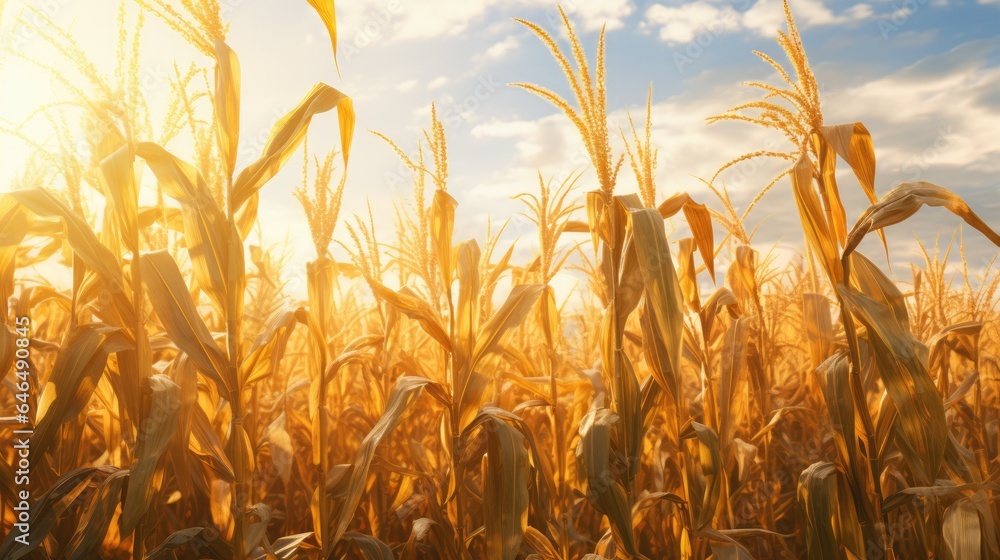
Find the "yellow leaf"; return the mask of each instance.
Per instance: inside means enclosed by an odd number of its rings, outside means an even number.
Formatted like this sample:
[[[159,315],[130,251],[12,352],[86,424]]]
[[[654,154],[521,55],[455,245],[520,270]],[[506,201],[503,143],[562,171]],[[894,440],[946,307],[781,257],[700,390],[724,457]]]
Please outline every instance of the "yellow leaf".
[[[331,42],[332,50],[336,67],[339,75],[339,63],[337,57],[338,48],[337,47],[337,26],[335,4],[335,0],[308,0],[309,3],[319,15],[327,30]]]
[[[215,70],[215,94],[214,105],[218,138],[220,151],[226,171],[226,176],[231,177],[234,172],[238,151],[240,124],[240,96],[241,74],[239,61],[235,53],[220,37],[215,44],[216,65]]]
[[[343,93],[323,83],[316,85],[294,110],[283,116],[273,128],[260,158],[241,171],[234,183],[230,203],[234,209],[238,209],[283,167],[304,139],[313,116],[336,108],[338,112],[341,145],[344,165],[348,163],[355,122],[355,115],[351,99]]]

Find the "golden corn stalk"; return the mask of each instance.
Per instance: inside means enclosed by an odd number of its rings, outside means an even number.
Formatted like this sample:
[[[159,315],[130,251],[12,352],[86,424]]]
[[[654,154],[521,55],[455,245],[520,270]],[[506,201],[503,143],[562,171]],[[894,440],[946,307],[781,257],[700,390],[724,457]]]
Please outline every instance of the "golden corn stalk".
[[[493,230],[482,240],[455,238],[463,193],[449,192],[447,135],[435,108],[414,153],[377,132],[412,174],[413,198],[398,205],[394,233],[378,232],[370,209],[339,224],[355,121],[351,97],[321,82],[275,125],[259,159],[237,170],[241,105],[240,64],[215,1],[138,0],[143,12],[159,18],[214,63],[213,79],[200,86],[196,69],[175,72],[167,123],[155,130],[139,85],[136,52],[143,16],[130,34],[122,8],[119,70],[113,79],[99,75],[69,35],[50,27],[38,29],[89,80],[93,96],[67,82],[88,126],[89,162],[67,149],[46,160],[53,173],[29,172],[0,199],[0,368],[5,374],[2,409],[29,411],[0,425],[0,441],[17,442],[30,426],[30,461],[9,444],[0,451],[0,559],[419,559],[1000,558],[996,494],[1000,275],[991,269],[977,282],[963,266],[959,288],[948,278],[949,251],[927,250],[906,279],[894,279],[858,251],[864,238],[907,220],[924,206],[944,207],[1000,248],[1000,236],[954,193],[930,183],[905,183],[879,195],[874,145],[863,123],[825,124],[817,84],[786,2],[787,31],[777,35],[792,71],[762,53],[783,83],[750,83],[764,95],[708,121],[739,120],[783,133],[788,150],[755,151],[726,162],[706,185],[718,200],[709,206],[682,192],[659,198],[650,93],[642,129],[618,130],[626,151],[616,155],[608,124],[603,31],[592,62],[562,9],[568,52],[541,26],[518,19],[548,47],[570,85],[571,100],[537,84],[514,84],[560,108],[582,137],[597,187],[579,194],[580,172],[560,182],[541,176],[518,197],[537,230],[538,254],[521,264]],[[303,206],[316,253],[305,269],[307,297],[297,304],[284,297],[282,248],[250,244],[261,190],[303,148],[302,182],[293,194]],[[757,251],[745,221],[770,189],[790,189],[801,221],[806,259],[780,267]],[[790,164],[740,212],[718,178],[727,168],[758,156]],[[340,149],[313,156],[306,141],[312,116],[337,110]],[[569,266],[583,272],[590,290],[578,305],[558,305],[552,279]],[[847,165],[870,203],[867,208],[846,208],[836,174],[837,161]],[[67,291],[28,275],[35,265],[66,268],[73,282]],[[333,1],[308,0],[329,32],[336,61],[337,35]],[[186,133],[196,157],[186,162],[162,147]],[[663,222],[682,214],[690,236],[671,243]],[[637,195],[615,191],[626,158],[639,187]],[[95,187],[104,204],[95,205],[83,186]],[[58,176],[61,189],[31,180]],[[351,257],[338,263],[334,243]]]

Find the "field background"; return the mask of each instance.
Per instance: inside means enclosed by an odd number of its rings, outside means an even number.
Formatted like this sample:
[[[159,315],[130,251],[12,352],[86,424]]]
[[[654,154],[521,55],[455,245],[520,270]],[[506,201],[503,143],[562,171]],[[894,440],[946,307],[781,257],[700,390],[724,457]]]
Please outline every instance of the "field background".
[[[558,69],[541,44],[511,19],[521,17],[555,29],[556,2],[524,0],[515,3],[401,0],[386,21],[387,0],[339,3],[342,75],[331,65],[325,29],[306,2],[220,1],[223,18],[232,24],[227,39],[241,57],[244,87],[256,94],[243,108],[239,160],[242,166],[257,157],[272,125],[318,80],[350,92],[356,103],[359,131],[378,130],[412,149],[435,101],[449,129],[453,185],[462,193],[465,212],[457,225],[462,237],[483,236],[486,215],[512,222],[502,235],[506,244],[520,238],[516,251],[525,261],[533,250],[530,222],[518,215],[522,207],[510,198],[534,182],[536,170],[555,178],[579,170],[589,174],[580,140],[570,124],[547,103],[502,85],[480,100],[475,91],[483,78],[503,84],[521,81],[541,83],[568,95],[567,85],[551,77]],[[998,42],[994,32],[1000,9],[986,2],[841,2],[800,2],[796,9],[827,101],[825,109],[829,122],[865,122],[879,150],[879,181],[886,188],[903,181],[926,180],[954,188],[986,216],[1000,214],[1000,203],[994,197],[1000,165],[992,132],[1000,125]],[[694,2],[664,14],[655,2],[577,0],[564,5],[591,47],[602,24],[608,24],[609,114],[613,129],[626,121],[626,109],[640,113],[652,83],[655,118],[652,133],[661,154],[657,177],[661,193],[705,191],[696,177],[709,178],[723,161],[781,137],[737,125],[704,126],[706,118],[754,97],[754,92],[735,87],[741,81],[770,79],[774,73],[750,52],[755,49],[779,56],[773,36],[783,23],[778,0]],[[212,64],[159,21],[147,16],[140,45],[142,83],[155,127],[161,125],[169,102],[173,68]],[[345,207],[355,213],[370,199],[380,206],[408,193],[407,175],[396,158],[376,137],[360,132],[353,146],[361,164],[350,169],[355,187],[345,191]],[[115,43],[107,24],[116,19],[117,0],[54,0],[53,22],[72,33],[98,69],[110,77],[116,65]],[[34,65],[6,52],[0,70],[1,119],[18,126],[43,103],[65,99],[62,89]],[[270,242],[308,238],[306,224],[285,220],[299,208],[289,193],[300,180],[294,165],[278,175],[262,195],[266,201],[261,227]],[[776,245],[786,258],[802,247],[795,218],[772,210],[783,199],[773,195],[752,222],[768,217],[757,240],[769,249]],[[25,36],[24,49],[35,59],[64,70],[62,56],[16,21],[24,2],[7,0],[4,25],[8,39]],[[774,174],[774,163],[743,166],[725,179],[735,202],[743,207]],[[16,137],[0,136],[0,185],[18,174],[32,149]],[[925,243],[953,234],[955,225],[937,212],[920,217],[931,225],[915,231]],[[910,230],[889,231],[900,258],[909,260],[919,255]],[[336,129],[327,117],[312,132],[314,145],[324,150],[335,145]],[[291,253],[290,277],[304,296],[304,280],[291,275],[310,259],[304,251]],[[33,138],[47,138],[52,124],[37,116],[27,123]],[[971,259],[981,268],[993,254],[988,247],[969,246]],[[557,285],[563,294],[576,282],[564,274]],[[634,190],[634,179],[623,173],[620,189]],[[861,193],[845,192],[850,203],[863,204]],[[191,148],[181,136],[175,150],[186,154]],[[375,218],[390,228],[391,212]]]
[[[155,0],[122,3],[2,2],[0,260],[4,441],[14,441],[17,405],[27,406],[31,428],[31,543],[17,543],[18,459],[8,445],[0,475],[3,558],[709,558],[1000,557],[995,499],[998,457],[997,184],[1000,74],[994,25],[1000,13],[990,2],[888,4],[740,2],[649,3],[366,3]]]

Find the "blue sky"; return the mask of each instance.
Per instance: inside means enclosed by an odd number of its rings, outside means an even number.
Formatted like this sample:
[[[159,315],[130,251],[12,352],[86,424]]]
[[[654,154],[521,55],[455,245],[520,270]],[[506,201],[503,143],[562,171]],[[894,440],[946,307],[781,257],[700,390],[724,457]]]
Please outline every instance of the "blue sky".
[[[341,77],[335,72],[325,31],[306,1],[221,0],[232,29],[227,40],[240,57],[243,69],[242,166],[254,158],[270,125],[301,98],[315,81],[325,81],[355,97],[358,123],[343,216],[362,211],[370,200],[379,221],[390,226],[393,201],[410,191],[393,152],[366,130],[380,130],[409,150],[415,147],[419,129],[428,125],[431,101],[444,116],[450,151],[450,191],[460,204],[459,236],[483,238],[487,216],[500,223],[523,209],[511,196],[537,187],[536,172],[559,178],[586,164],[573,128],[556,109],[507,82],[534,82],[568,95],[564,77],[538,40],[511,18],[526,18],[555,30],[555,3],[541,0],[379,0],[338,3]],[[862,120],[872,132],[878,159],[877,189],[881,195],[900,181],[933,181],[959,193],[996,229],[1000,222],[1000,0],[835,1],[793,0],[791,4],[822,91],[827,125]],[[573,0],[564,3],[592,58],[600,26],[606,23],[609,114],[613,130],[626,125],[626,108],[641,122],[648,86],[653,86],[654,139],[659,148],[659,186],[661,198],[683,189],[704,202],[715,203],[695,177],[707,178],[723,163],[745,151],[782,142],[776,135],[737,124],[705,126],[705,119],[756,95],[737,84],[747,80],[777,80],[775,73],[750,52],[757,49],[782,59],[773,37],[784,21],[779,0],[668,2]],[[98,63],[110,64],[114,43],[113,25],[116,2],[105,0],[9,0],[4,25],[6,37],[19,32],[15,17],[25,3],[53,8],[53,19],[77,38]],[[266,188],[261,214],[265,237],[272,241],[292,240],[292,267],[313,257],[301,212],[291,193],[299,178],[296,161]],[[763,251],[775,246],[788,255],[803,246],[788,182],[777,185],[750,217],[751,225],[766,218],[756,239]],[[0,117],[18,123],[49,91],[49,80],[16,57],[6,56],[0,71]],[[179,42],[160,22],[149,20],[143,46],[152,106],[165,101],[168,88],[163,76],[175,62],[211,63]],[[894,260],[915,256],[914,231],[931,243],[937,233],[948,239],[959,223],[942,209],[928,209],[890,233]],[[724,178],[737,204],[745,204],[779,167],[767,164],[743,166]],[[532,249],[533,232],[525,219],[515,216],[505,234],[526,258]],[[336,119],[326,116],[315,121],[310,145],[320,150],[336,145]],[[19,142],[3,139],[0,180],[14,174],[26,151]],[[864,208],[861,190],[845,176],[843,185],[850,224]],[[965,231],[973,267],[981,267],[997,250]],[[42,41],[28,38],[23,50],[41,61],[56,57]],[[627,165],[622,169],[621,191],[633,189]],[[594,187],[585,173],[578,193]],[[866,251],[876,258],[881,250],[868,244]],[[183,157],[184,145],[172,147]]]

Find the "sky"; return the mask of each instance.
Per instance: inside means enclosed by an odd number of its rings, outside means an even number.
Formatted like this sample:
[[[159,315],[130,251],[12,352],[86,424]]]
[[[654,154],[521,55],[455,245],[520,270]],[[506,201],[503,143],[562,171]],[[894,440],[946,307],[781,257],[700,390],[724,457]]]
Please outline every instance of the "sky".
[[[556,3],[542,0],[371,0],[338,2],[340,75],[334,68],[329,40],[318,17],[304,0],[221,0],[224,17],[232,25],[227,41],[240,58],[243,76],[240,168],[257,158],[270,127],[320,80],[353,97],[358,119],[342,217],[372,210],[387,242],[396,204],[413,188],[394,153],[369,130],[378,130],[412,151],[435,103],[448,135],[451,194],[460,202],[456,238],[484,238],[489,219],[495,228],[510,218],[504,234],[524,263],[534,249],[534,232],[514,194],[537,190],[537,174],[558,180],[587,166],[585,152],[571,124],[555,107],[507,83],[532,82],[569,96],[564,76],[539,40],[512,18],[525,18],[557,33]],[[1000,228],[1000,0],[821,1],[792,0],[791,6],[820,86],[826,124],[862,121],[872,133],[878,162],[876,187],[880,196],[902,181],[928,181],[947,187],[965,198],[988,224]],[[784,146],[778,134],[735,123],[706,126],[706,118],[757,96],[739,83],[756,79],[777,83],[777,74],[751,52],[757,49],[784,61],[774,36],[784,25],[780,0],[695,1],[571,0],[561,3],[578,29],[592,60],[600,28],[606,27],[609,123],[613,131],[626,126],[629,110],[641,127],[647,92],[652,88],[653,139],[659,150],[658,186],[661,199],[681,190],[718,208],[698,178],[708,179],[721,164],[749,150]],[[24,6],[34,6],[77,40],[99,67],[111,71],[114,53],[116,0],[7,0],[3,36],[31,59],[56,62],[59,56],[24,23],[38,17]],[[263,190],[260,217],[265,241],[289,244],[291,270],[314,257],[302,211],[291,194],[301,176],[297,158]],[[155,19],[148,18],[142,46],[143,84],[152,107],[165,105],[174,64],[212,64]],[[7,51],[0,64],[0,123],[8,127],[23,122],[38,105],[61,95],[38,68]],[[792,256],[804,245],[788,180],[774,187],[749,217],[749,226],[762,222],[754,241],[758,249]],[[914,236],[932,244],[937,235],[947,242],[960,223],[943,209],[927,209],[888,232],[893,261],[919,258]],[[782,166],[751,162],[721,176],[741,210]],[[0,186],[18,172],[29,150],[22,140],[0,137]],[[331,114],[315,118],[309,144],[316,151],[337,147],[337,119]],[[966,252],[972,269],[981,270],[998,251],[965,227]],[[855,181],[840,176],[851,225],[867,202]],[[22,126],[33,137],[46,137],[45,125],[36,117]],[[624,193],[635,188],[626,163],[618,188]],[[584,173],[575,194],[596,188],[592,175]],[[861,249],[878,261],[880,246],[867,243]],[[677,223],[672,240],[683,237],[683,223]],[[574,280],[563,276],[564,289]]]

